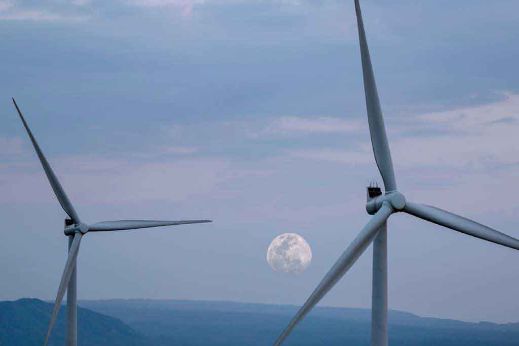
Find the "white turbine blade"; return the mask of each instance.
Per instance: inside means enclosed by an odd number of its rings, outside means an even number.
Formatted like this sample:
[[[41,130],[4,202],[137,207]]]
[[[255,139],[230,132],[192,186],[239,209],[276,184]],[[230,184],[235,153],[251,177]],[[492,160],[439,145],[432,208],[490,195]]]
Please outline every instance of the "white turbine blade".
[[[93,224],[88,226],[88,231],[112,231],[125,230],[146,228],[168,226],[189,224],[204,223],[213,222],[209,220],[195,220],[173,221],[164,221],[142,220],[120,220],[118,221],[106,221]]]
[[[60,309],[62,300],[74,269],[76,265],[76,261],[77,257],[82,236],[79,232],[74,235],[73,241],[70,247],[66,264],[63,272],[58,291],[53,309],[46,336],[44,345],[47,346],[51,333],[52,329],[55,323],[58,313]]]
[[[48,162],[46,158],[41,150],[28,125],[25,119],[14,98],[12,100],[22,122],[26,130],[36,152],[42,165],[46,175],[53,190],[60,204],[64,210],[69,216],[76,224],[80,222],[79,218],[71,203],[62,187]]]
[[[429,221],[465,234],[485,240],[508,247],[519,250],[519,240],[486,226],[466,218],[438,208],[426,205],[408,202],[407,201],[404,211],[419,218]]]
[[[363,73],[364,85],[368,120],[372,145],[375,158],[378,168],[383,179],[386,192],[396,190],[397,186],[387,137],[377,89],[368,46],[360,7],[359,0],[355,0],[355,5],[357,18]]]
[[[336,262],[330,271],[326,275],[304,304],[292,319],[289,324],[275,342],[276,346],[281,345],[295,327],[342,277],[352,266],[374,239],[381,227],[392,213],[393,209],[385,203],[381,208],[371,219],[361,231]]]

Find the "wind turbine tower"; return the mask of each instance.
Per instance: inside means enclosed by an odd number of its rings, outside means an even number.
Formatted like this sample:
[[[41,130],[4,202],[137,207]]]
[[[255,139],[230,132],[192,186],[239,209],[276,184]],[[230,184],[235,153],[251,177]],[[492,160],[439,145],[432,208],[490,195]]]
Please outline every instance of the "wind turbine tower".
[[[129,220],[107,221],[90,224],[86,224],[81,220],[53,171],[51,167],[39,146],[14,98],[13,99],[14,105],[30,139],[47,177],[57,199],[68,217],[65,221],[64,235],[68,237],[69,251],[68,249],[68,256],[59,286],[47,332],[44,343],[45,346],[47,345],[61,305],[65,292],[67,292],[67,333],[66,344],[69,346],[77,346],[77,267],[76,263],[81,240],[84,235],[91,232],[104,232],[146,228],[179,225],[212,222],[208,220],[163,221],[145,220]]]
[[[373,243],[372,317],[371,334],[371,346],[388,346],[387,319],[388,302],[387,287],[387,219],[394,213],[403,212],[461,233],[517,250],[519,250],[519,240],[476,222],[435,207],[411,202],[398,190],[382,113],[377,90],[362,17],[359,0],[355,0],[364,85],[368,120],[372,146],[375,159],[384,183],[385,192],[374,186],[368,187],[366,210],[372,217],[335,263],[275,342],[275,345],[281,345],[295,327],[332,288],[354,264],[371,243]]]

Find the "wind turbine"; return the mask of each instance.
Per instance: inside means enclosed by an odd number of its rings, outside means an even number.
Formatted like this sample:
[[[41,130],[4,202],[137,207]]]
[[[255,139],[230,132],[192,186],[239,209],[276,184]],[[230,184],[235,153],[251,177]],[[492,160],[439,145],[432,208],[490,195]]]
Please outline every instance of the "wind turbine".
[[[82,222],[44,155],[39,146],[14,98],[12,98],[14,105],[26,130],[51,186],[61,206],[69,218],[65,219],[65,223],[64,234],[69,238],[69,247],[68,256],[59,286],[45,340],[44,345],[47,345],[60,308],[65,291],[67,292],[67,346],[77,346],[77,318],[76,261],[81,240],[84,235],[89,232],[100,232],[126,230],[178,225],[212,222],[208,220],[161,221],[147,220],[129,220],[107,221],[90,224]]]
[[[398,191],[388,142],[366,38],[359,0],[355,0],[355,5],[358,27],[368,121],[373,150],[376,162],[384,183],[385,194],[377,187],[372,186],[368,187],[366,211],[373,216],[332,267],[275,342],[275,345],[281,345],[294,328],[346,273],[372,242],[374,243],[373,254],[372,308],[371,346],[388,346],[387,327],[387,220],[393,213],[404,212],[419,218],[474,237],[519,250],[519,240],[476,222],[435,207],[407,201],[404,195]]]

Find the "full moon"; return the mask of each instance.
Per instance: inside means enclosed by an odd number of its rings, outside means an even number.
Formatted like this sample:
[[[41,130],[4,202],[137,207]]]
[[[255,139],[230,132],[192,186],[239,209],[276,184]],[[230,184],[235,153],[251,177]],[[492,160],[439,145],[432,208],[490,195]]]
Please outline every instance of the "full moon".
[[[304,238],[297,234],[293,233],[286,233],[280,235],[273,239],[267,250],[267,261],[274,271],[293,273],[302,273],[310,264],[312,257],[311,248]]]

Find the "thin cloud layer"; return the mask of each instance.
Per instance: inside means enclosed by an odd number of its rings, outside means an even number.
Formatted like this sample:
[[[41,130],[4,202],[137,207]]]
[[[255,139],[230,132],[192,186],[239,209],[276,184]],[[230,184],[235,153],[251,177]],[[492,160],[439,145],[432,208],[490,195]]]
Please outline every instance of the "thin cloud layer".
[[[178,10],[185,16],[190,16],[192,13],[195,5],[203,4],[207,1],[201,0],[129,0],[128,3],[129,5],[142,7],[153,8],[159,7],[160,8],[170,8]]]
[[[461,168],[492,169],[496,166],[519,165],[519,112],[519,94],[506,93],[500,100],[486,104],[459,108],[438,112],[424,114],[411,118],[408,123],[391,129],[390,136],[390,144],[396,167],[405,169],[425,167],[448,168]],[[327,148],[308,148],[289,151],[289,155],[310,159],[345,163],[355,165],[371,163],[372,152],[369,142],[364,141],[349,146],[353,149]]]
[[[270,134],[343,134],[352,133],[360,130],[362,126],[359,122],[353,121],[349,121],[344,119],[332,117],[307,117],[285,116],[273,120],[271,124],[267,126],[265,133]]]
[[[498,166],[519,164],[519,121],[519,94],[507,93],[500,100],[487,104],[452,109],[447,111],[424,114],[418,117],[415,130],[419,131],[420,127],[434,129],[431,134],[423,133],[419,136],[407,136],[397,139],[393,145],[397,162],[409,167],[417,165],[483,168],[487,167],[492,169]]]
[[[92,18],[93,16],[101,14],[107,5],[99,0],[75,0],[64,2],[49,0],[40,1],[36,3],[24,0],[0,0],[0,20],[53,22],[60,21],[84,21]],[[306,1],[288,0],[273,0],[269,1],[257,0],[252,1],[246,0],[122,0],[113,2],[109,5],[113,8],[121,8],[130,7],[153,9],[157,8],[162,9],[168,9],[179,13],[185,17],[190,17],[196,7],[206,5],[226,5],[241,4],[264,3],[270,3],[283,5],[296,6],[303,4]]]
[[[55,22],[62,21],[74,22],[88,20],[88,14],[84,12],[79,8],[87,4],[89,2],[80,0],[72,1],[69,3],[57,3],[53,1],[45,1],[35,4],[24,1],[6,0],[0,0],[0,20],[11,21]]]
[[[0,137],[0,157],[4,159],[7,158],[11,158],[15,155],[23,153],[23,142],[22,138],[18,137]]]

